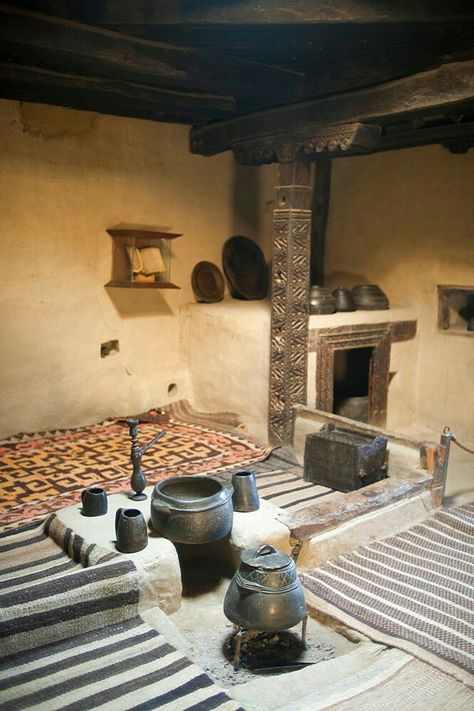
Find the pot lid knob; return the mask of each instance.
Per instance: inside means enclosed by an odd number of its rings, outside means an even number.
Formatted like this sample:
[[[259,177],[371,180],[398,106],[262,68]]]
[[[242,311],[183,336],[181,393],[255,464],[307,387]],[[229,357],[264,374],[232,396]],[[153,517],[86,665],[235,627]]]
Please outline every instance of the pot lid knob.
[[[292,558],[282,551],[269,544],[265,544],[257,548],[250,548],[243,551],[241,555],[241,559],[243,563],[251,567],[269,570],[276,570],[286,567],[290,564],[294,564]]]

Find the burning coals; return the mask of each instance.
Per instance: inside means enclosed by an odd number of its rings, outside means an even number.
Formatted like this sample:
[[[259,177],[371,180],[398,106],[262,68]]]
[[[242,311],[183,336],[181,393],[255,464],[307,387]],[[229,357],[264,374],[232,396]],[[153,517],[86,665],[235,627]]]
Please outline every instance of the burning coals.
[[[304,645],[299,635],[288,630],[277,632],[269,632],[247,631],[241,636],[239,668],[255,672],[283,668],[288,671],[294,668],[335,657],[334,646],[321,644],[309,638]],[[224,646],[224,655],[229,662],[233,664],[239,635],[235,634],[228,637]]]

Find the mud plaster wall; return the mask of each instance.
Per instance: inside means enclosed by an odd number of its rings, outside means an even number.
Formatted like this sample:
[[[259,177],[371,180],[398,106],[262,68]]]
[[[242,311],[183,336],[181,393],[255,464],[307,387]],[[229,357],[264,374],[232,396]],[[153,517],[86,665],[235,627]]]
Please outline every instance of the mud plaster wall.
[[[419,426],[439,430],[447,423],[459,437],[472,443],[474,436],[474,341],[472,337],[440,333],[437,329],[437,284],[474,285],[474,149],[463,155],[453,155],[440,146],[397,151],[334,161],[326,249],[326,273],[332,286],[339,281],[355,283],[363,279],[380,285],[388,296],[392,305],[413,307],[418,314],[417,354],[406,365],[413,372],[412,387],[400,389],[395,374],[389,391],[406,392],[404,401],[398,399],[400,410],[394,415],[397,426],[413,421]],[[396,344],[399,359],[404,344]]]
[[[180,359],[178,307],[194,300],[190,284],[192,268],[201,259],[221,264],[221,245],[231,235],[241,233],[260,240],[259,169],[237,167],[229,153],[212,159],[193,156],[188,151],[188,127],[112,117],[34,104],[0,101],[0,150],[2,155],[0,229],[2,260],[1,293],[0,389],[2,394],[0,436],[15,432],[82,425],[113,415],[136,412],[181,397],[192,397],[193,385],[187,364]],[[103,286],[111,277],[111,238],[104,230],[118,223],[136,223],[169,227],[184,234],[173,244],[172,281],[182,286],[182,291],[107,289]],[[101,360],[100,343],[114,339],[120,341],[120,352]]]

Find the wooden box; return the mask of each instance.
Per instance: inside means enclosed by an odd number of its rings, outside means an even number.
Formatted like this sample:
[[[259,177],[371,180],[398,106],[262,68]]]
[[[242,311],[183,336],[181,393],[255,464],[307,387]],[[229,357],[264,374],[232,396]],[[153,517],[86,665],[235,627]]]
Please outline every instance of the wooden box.
[[[382,436],[373,437],[337,428],[333,425],[323,426],[321,431],[307,435],[305,442],[304,463],[304,480],[329,487],[333,489],[346,492],[361,488],[387,477],[386,455],[387,438]]]

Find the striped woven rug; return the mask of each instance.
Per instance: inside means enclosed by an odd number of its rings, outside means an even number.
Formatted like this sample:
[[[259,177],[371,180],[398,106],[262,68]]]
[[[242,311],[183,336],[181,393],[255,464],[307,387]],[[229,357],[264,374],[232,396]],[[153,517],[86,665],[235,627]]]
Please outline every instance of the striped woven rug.
[[[311,594],[312,604],[319,610],[326,613],[375,640],[402,649],[466,683],[474,686],[474,502],[455,509],[445,509],[426,521],[396,536],[362,547],[350,555],[340,556],[320,567],[300,574],[303,584]]]
[[[298,465],[290,447],[281,447],[272,453],[265,461],[256,463],[250,468],[255,472],[259,496],[290,513],[304,508],[322,497],[330,495],[334,490],[323,486],[303,481],[303,468]]]
[[[19,711],[30,708],[51,711],[58,709],[78,710],[97,709],[130,710],[161,709],[171,711],[204,711],[214,709],[233,711],[239,708],[212,680],[138,615],[138,573],[132,561],[89,545],[63,526],[53,514],[44,527],[0,538],[0,710]]]

